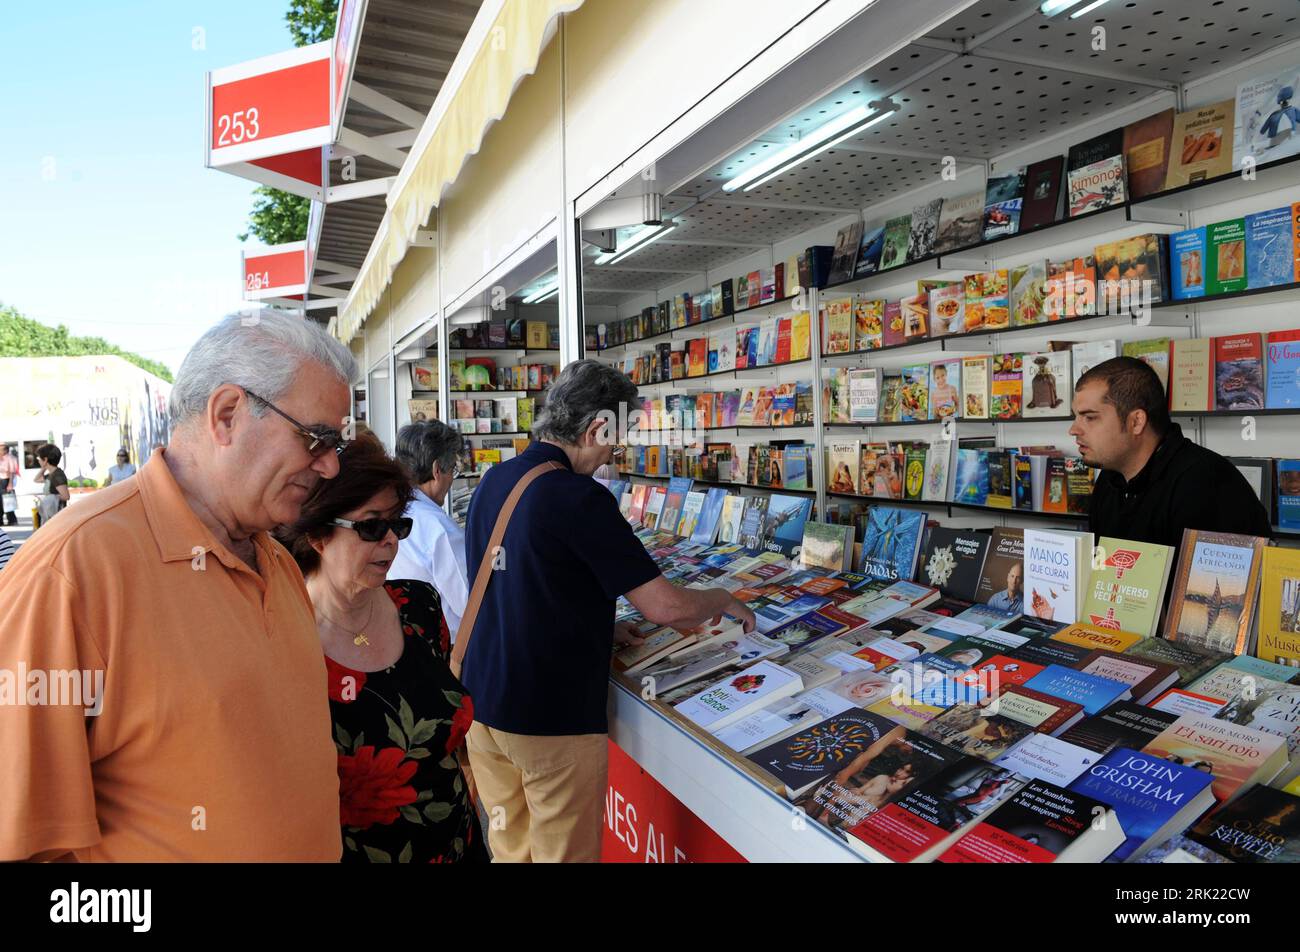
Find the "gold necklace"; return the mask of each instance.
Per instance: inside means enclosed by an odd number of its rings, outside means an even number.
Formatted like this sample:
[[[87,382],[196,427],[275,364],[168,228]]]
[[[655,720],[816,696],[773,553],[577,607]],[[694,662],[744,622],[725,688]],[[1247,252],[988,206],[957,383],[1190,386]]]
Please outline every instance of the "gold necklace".
[[[374,608],[373,597],[371,603],[366,623],[355,634],[332,620],[322,612],[320,612],[321,616],[332,625],[340,630],[344,630],[345,634],[353,635],[352,642],[356,647],[370,646],[371,642],[365,633],[365,628],[368,627],[373,616]]]

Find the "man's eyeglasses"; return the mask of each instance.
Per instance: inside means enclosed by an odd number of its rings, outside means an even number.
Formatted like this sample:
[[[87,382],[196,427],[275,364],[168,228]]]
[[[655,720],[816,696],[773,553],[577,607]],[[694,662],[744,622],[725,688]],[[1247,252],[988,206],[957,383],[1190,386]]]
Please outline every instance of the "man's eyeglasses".
[[[349,444],[343,437],[339,430],[322,425],[306,426],[285,413],[269,401],[244,387],[247,396],[265,406],[287,421],[294,427],[307,443],[307,450],[313,458],[318,458],[332,449],[340,457]]]
[[[362,540],[369,542],[378,542],[384,539],[390,529],[398,540],[402,540],[408,537],[413,528],[413,519],[405,517],[400,517],[395,519],[383,519],[377,518],[355,521],[338,518],[332,520],[331,525],[353,529]]]

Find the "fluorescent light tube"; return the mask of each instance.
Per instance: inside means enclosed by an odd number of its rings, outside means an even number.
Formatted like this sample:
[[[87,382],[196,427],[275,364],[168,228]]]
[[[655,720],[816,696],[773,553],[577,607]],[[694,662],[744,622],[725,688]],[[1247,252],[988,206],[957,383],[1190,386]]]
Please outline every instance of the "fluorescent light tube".
[[[666,222],[658,226],[644,226],[642,230],[633,235],[623,247],[617,249],[613,252],[603,253],[595,259],[595,264],[600,265],[615,263],[638,251],[642,248],[663,237],[676,226],[676,222]]]
[[[889,99],[871,104],[872,110],[859,106],[841,115],[748,169],[724,184],[724,192],[743,187],[745,191],[752,190],[839,143],[863,131],[893,114],[899,107]]]
[[[1080,3],[1083,0],[1044,0],[1040,5],[1040,12],[1045,16],[1051,17]]]
[[[1070,15],[1070,19],[1076,19],[1086,14],[1108,2],[1108,0],[1093,0],[1093,2],[1075,12]]]

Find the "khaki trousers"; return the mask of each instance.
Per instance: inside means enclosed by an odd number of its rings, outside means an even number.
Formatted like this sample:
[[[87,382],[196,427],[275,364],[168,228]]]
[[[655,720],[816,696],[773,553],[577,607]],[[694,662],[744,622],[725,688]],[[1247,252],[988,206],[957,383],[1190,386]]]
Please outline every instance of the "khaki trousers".
[[[478,792],[487,813],[489,844],[495,862],[600,862],[603,811],[608,780],[608,739],[606,734],[547,736],[523,735],[493,729],[475,721],[468,732],[467,747]]]

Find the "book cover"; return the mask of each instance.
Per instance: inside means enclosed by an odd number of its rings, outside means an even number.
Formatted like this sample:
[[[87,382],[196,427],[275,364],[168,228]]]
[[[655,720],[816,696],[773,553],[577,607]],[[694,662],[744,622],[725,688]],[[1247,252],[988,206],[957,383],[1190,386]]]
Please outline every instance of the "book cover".
[[[1184,531],[1176,573],[1173,580],[1165,633],[1170,639],[1240,655],[1246,648],[1258,586],[1264,538],[1188,529]]]
[[[929,370],[930,382],[929,405],[931,419],[957,418],[960,414],[961,406],[961,380],[962,360],[958,358],[933,362]]]
[[[954,752],[918,733],[896,724],[882,739],[860,754],[796,803],[811,818],[840,834],[859,825],[885,805],[906,795],[920,784],[960,759]]]
[[[1253,289],[1293,283],[1295,268],[1295,251],[1291,205],[1245,215],[1246,259],[1247,288]]]
[[[995,527],[990,537],[988,550],[977,582],[974,599],[1007,616],[1023,614],[1024,586],[1024,531],[1021,527]]]
[[[934,251],[942,253],[970,246],[980,242],[985,201],[985,192],[976,192],[943,200]]]
[[[1125,654],[1100,649],[1093,652],[1079,664],[1076,670],[1128,684],[1133,700],[1141,704],[1148,704],[1156,697],[1175,684],[1178,678],[1178,668],[1171,664],[1156,662]]]
[[[880,370],[876,368],[853,368],[848,371],[849,397],[849,422],[858,423],[870,423],[876,421],[879,407],[880,387]]]
[[[992,449],[985,452],[988,475],[988,492],[986,504],[992,508],[1011,509],[1013,504],[1012,493],[1013,473],[1011,467],[1010,455],[1005,451],[998,449]]]
[[[1142,753],[1183,764],[1196,765],[1197,769],[1213,776],[1213,795],[1220,804],[1229,803],[1258,782],[1267,783],[1286,765],[1287,749],[1284,738],[1222,720],[1184,714],[1143,747]]]
[[[1009,270],[1010,305],[1011,311],[1010,323],[1013,327],[1034,325],[1046,321],[1048,317],[1046,305],[1047,291],[1047,261],[1036,261]]]
[[[1112,810],[1092,797],[1038,779],[1028,783],[956,841],[937,861],[947,863],[1036,863],[1101,861],[1123,841],[1124,834]]]
[[[962,753],[994,762],[1035,731],[1033,727],[1003,713],[995,713],[992,709],[1001,705],[980,706],[975,704],[955,704],[921,728],[923,735]]]
[[[1163,190],[1168,172],[1175,111],[1169,108],[1126,125],[1124,132],[1124,151],[1129,196],[1132,201]]]
[[[1165,183],[1165,189],[1176,188],[1233,172],[1233,159],[1231,145],[1234,129],[1235,103],[1232,99],[1176,113],[1171,136],[1170,161]]]
[[[921,510],[877,505],[868,508],[858,571],[870,577],[889,581],[908,580],[914,577],[926,518],[925,512]]]
[[[1300,330],[1270,331],[1266,337],[1265,351],[1267,363],[1265,378],[1267,385],[1264,404],[1268,408],[1291,408],[1300,407]]]
[[[928,323],[929,311],[928,294],[923,292],[916,295],[903,298],[898,303],[900,307],[903,331],[903,338],[902,343],[914,343],[925,339],[928,335]]]
[[[965,300],[965,291],[961,282],[934,289],[927,298],[930,310],[930,336],[939,337],[965,332],[964,306]]]
[[[770,498],[764,522],[762,548],[769,552],[777,552],[789,559],[797,558],[802,540],[804,527],[810,515],[813,501],[810,497],[801,497],[773,494]]]
[[[1049,734],[1035,733],[1024,739],[1021,744],[994,762],[997,766],[1026,778],[1064,786],[1068,786],[1101,758],[1096,753],[1085,748],[1069,743]]]
[[[1155,371],[1167,393],[1169,381],[1169,356],[1170,338],[1164,337],[1138,341],[1126,341],[1122,347],[1122,354],[1145,361]]]
[[[1170,342],[1169,399],[1171,412],[1188,411],[1206,411],[1214,408],[1214,343],[1212,338],[1174,338]]]
[[[1120,351],[1119,341],[1113,339],[1072,343],[1070,348],[1072,377],[1072,391],[1082,376],[1094,366],[1119,355]]]
[[[987,459],[987,450],[959,448],[956,453],[956,467],[953,479],[952,501],[976,505],[986,505],[989,492],[989,485]]]
[[[1110,855],[1114,861],[1137,860],[1146,852],[1193,822],[1212,805],[1214,798],[1210,790],[1213,778],[1194,766],[1161,758],[1129,748],[1120,747],[1113,750],[1070,785],[1070,789],[1095,798],[1114,809],[1125,836],[1124,842]]]
[[[840,229],[837,234],[828,282],[834,284],[849,280],[854,276],[863,232],[863,222],[857,221]]]
[[[1019,228],[1025,194],[1026,169],[1022,167],[1011,171],[988,176],[984,198],[982,236],[984,241],[1016,233]]]
[[[1178,669],[1178,685],[1188,685],[1196,681],[1213,668],[1232,657],[1223,653],[1171,641],[1158,635],[1144,639],[1126,650],[1126,654],[1132,657],[1172,665]]]
[[[1237,218],[1207,225],[1206,252],[1206,295],[1214,295],[1245,290],[1247,286],[1246,257],[1246,232],[1244,219]]]
[[[987,356],[962,357],[960,371],[962,398],[960,416],[965,419],[987,419],[990,413],[989,402],[989,383],[991,364],[991,358]]]
[[[1257,786],[1226,807],[1205,817],[1186,832],[1188,839],[1221,855],[1225,860],[1236,863],[1300,863],[1300,798],[1292,794],[1264,786]]]
[[[930,444],[926,451],[926,462],[925,481],[921,496],[924,501],[946,501],[948,497],[950,481],[953,471],[953,453],[956,443],[951,440],[946,441],[940,440]]]
[[[1115,156],[1068,172],[1069,202],[1069,217],[1074,217],[1122,204],[1127,200],[1124,176],[1124,164],[1122,156]]]
[[[727,494],[723,503],[722,513],[719,526],[718,543],[728,545],[740,543],[741,524],[744,511],[745,497],[733,494]]]
[[[903,479],[904,492],[903,499],[911,501],[921,501],[923,496],[926,459],[926,447],[922,445],[911,445],[906,451],[904,460]]]
[[[824,780],[850,765],[893,732],[903,732],[901,728],[884,718],[859,708],[836,714],[757,751],[748,757],[751,761],[784,783],[790,797],[797,797],[820,784]],[[885,747],[892,743],[886,739]]]
[[[880,269],[885,243],[885,226],[878,226],[864,229],[856,263],[854,277],[861,277],[875,273]]]
[[[837,440],[827,443],[827,469],[828,473],[827,491],[832,493],[855,494],[859,492],[857,480],[859,465],[860,443],[856,440]]]
[[[1098,314],[1139,314],[1151,304],[1163,302],[1169,298],[1168,286],[1169,254],[1167,236],[1160,234],[1142,234],[1096,246],[1095,253],[1097,279],[1096,300]]]
[[[1060,218],[1064,157],[1058,155],[1029,165],[1026,171],[1024,196],[1021,209],[1020,228],[1025,231],[1052,223]]]
[[[1300,529],[1300,460],[1292,459],[1278,459],[1277,463],[1276,516],[1280,529]]]
[[[1095,627],[1150,636],[1156,634],[1166,585],[1175,551],[1169,546],[1101,537],[1094,558],[1082,617],[1085,622]]]
[[[835,572],[848,571],[852,566],[854,529],[849,525],[836,525],[808,520],[805,524],[801,548],[802,565],[823,568]]]
[[[904,319],[901,301],[897,300],[886,301],[884,315],[882,340],[885,347],[897,346],[906,342],[904,331]]]
[[[1300,83],[1300,69],[1292,66],[1238,84],[1234,110],[1233,167],[1239,169],[1248,157],[1260,165],[1300,153],[1300,114],[1293,104],[1294,90]]]
[[[1051,351],[1044,353],[1024,354],[1022,362],[1022,393],[1026,396],[1021,410],[1023,418],[1060,416],[1068,413],[1067,398],[1071,395],[1070,351]]]
[[[1022,413],[1022,390],[1023,354],[1011,353],[992,356],[992,376],[990,405],[992,419],[1019,419]]]
[[[934,254],[942,203],[943,199],[935,199],[931,201],[913,208],[910,218],[910,230],[907,251],[907,261],[915,261]]]
[[[695,532],[706,497],[705,492],[688,492],[686,495],[677,529],[677,535],[688,538]]]
[[[1262,556],[1258,627],[1258,640],[1256,654],[1260,659],[1279,664],[1295,667],[1300,675],[1300,549],[1269,546],[1264,548]]]
[[[965,291],[964,319],[966,331],[1005,329],[1010,325],[1009,273],[1005,268],[997,270],[966,275],[964,279]]]
[[[1172,233],[1169,240],[1171,297],[1174,301],[1203,297],[1206,289],[1207,234],[1205,225]]]
[[[1026,683],[1027,688],[1080,704],[1088,715],[1096,715],[1115,702],[1129,700],[1131,694],[1129,685],[1112,679],[1084,673],[1057,665],[1050,665]]]
[[[884,300],[870,298],[865,295],[856,295],[854,306],[855,327],[854,332],[854,349],[859,351],[878,349],[883,345],[883,327],[886,305]]]
[[[1176,716],[1151,709],[1130,701],[1122,701],[1111,705],[1097,715],[1086,718],[1060,735],[1060,739],[1103,755],[1119,747],[1142,748],[1177,720]]]
[[[1050,636],[1051,640],[1080,646],[1092,649],[1106,649],[1121,653],[1141,641],[1143,636],[1132,632],[1128,632],[1081,623],[1075,623],[1064,627]]]
[[[1075,217],[1084,213],[1127,201],[1125,185],[1123,147],[1124,135],[1123,129],[1116,129],[1071,146],[1068,151],[1066,164],[1069,195],[1069,217]]]
[[[990,546],[990,536],[984,533],[938,526],[930,530],[922,555],[919,576],[920,580],[939,589],[944,595],[971,601],[975,601],[986,556]]]
[[[929,364],[915,364],[902,367],[901,419],[905,421],[924,421],[930,419],[929,404]]]
[[[1077,606],[1080,602],[1079,589],[1086,578],[1087,566],[1080,564],[1079,541],[1074,534],[1026,528],[1024,532],[1025,558],[1025,614],[1060,622],[1072,623],[1077,620]]]
[[[899,266],[909,261],[908,252],[911,230],[911,213],[889,219],[886,223],[880,269],[883,270]]]
[[[694,530],[690,537],[691,542],[695,544],[709,546],[713,545],[718,533],[721,521],[723,504],[727,495],[725,489],[718,487],[708,489]]]
[[[734,675],[726,678],[693,696],[675,704],[674,709],[680,715],[700,727],[712,732],[724,729],[742,718],[755,709],[798,692],[804,688],[800,676],[771,661],[762,660]]]
[[[1240,726],[1256,729],[1285,739],[1289,758],[1293,760],[1300,754],[1300,685],[1270,682],[1263,684],[1255,683],[1252,690],[1234,696],[1214,717]],[[1286,771],[1283,779],[1290,779],[1300,774],[1300,762],[1297,762]]]
[[[853,332],[854,328],[853,299],[850,295],[844,297],[834,298],[827,302],[825,326],[826,333],[824,349],[825,354],[848,353],[853,350]]]

